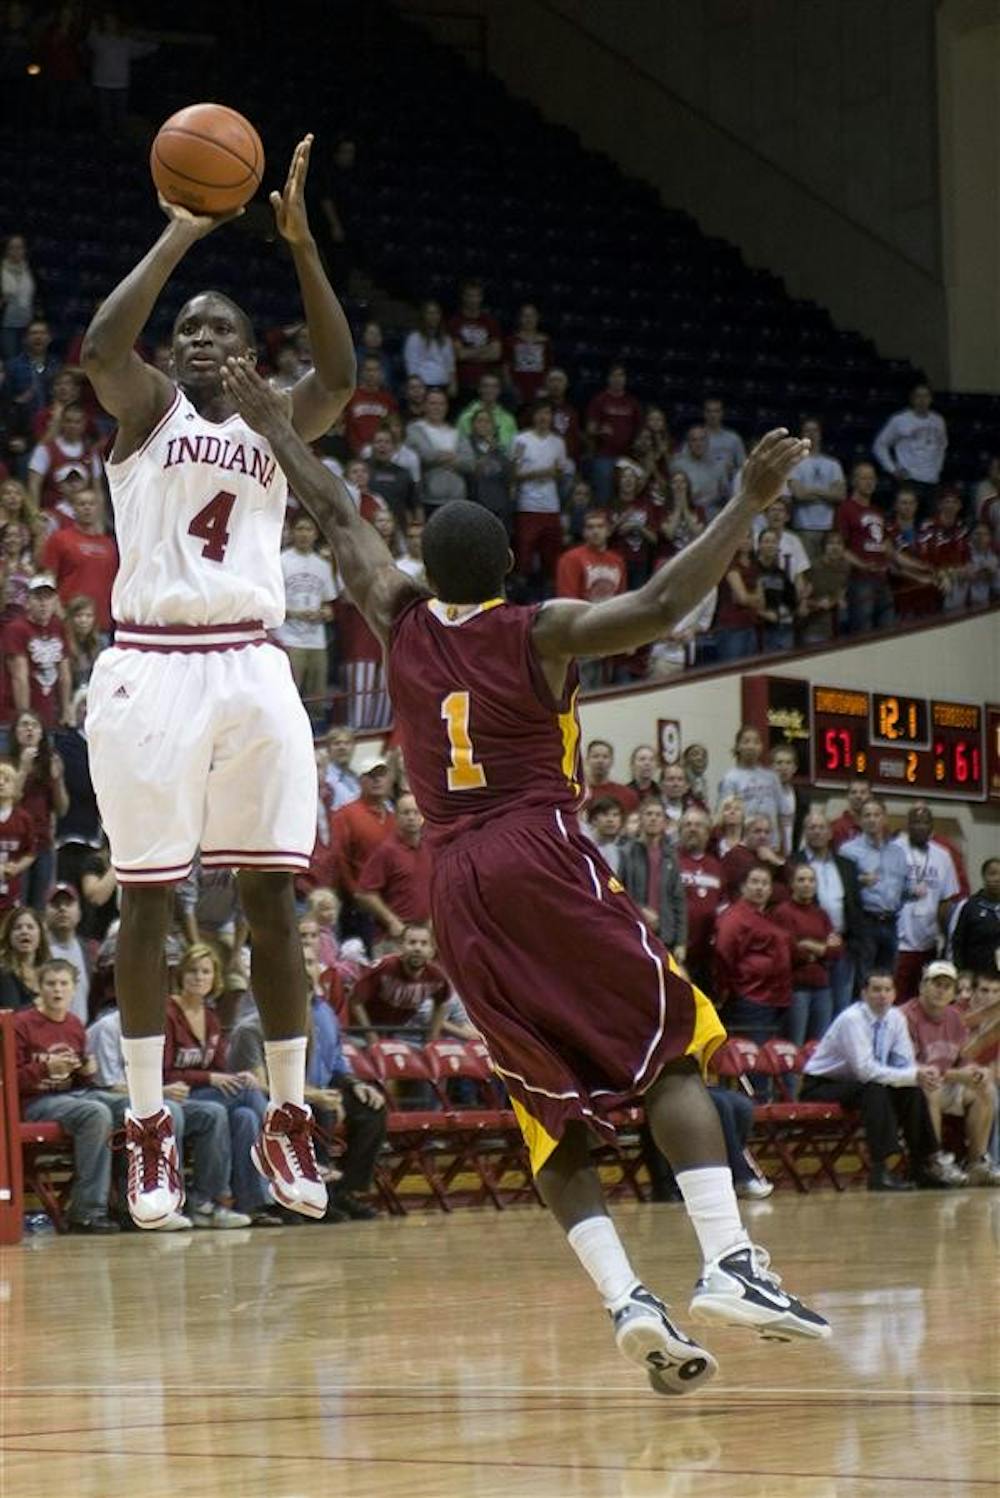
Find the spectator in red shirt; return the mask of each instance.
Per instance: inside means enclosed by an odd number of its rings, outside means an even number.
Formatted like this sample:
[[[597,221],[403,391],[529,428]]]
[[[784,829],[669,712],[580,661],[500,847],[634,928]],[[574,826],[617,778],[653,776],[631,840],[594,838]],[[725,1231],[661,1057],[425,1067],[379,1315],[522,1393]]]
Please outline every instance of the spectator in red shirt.
[[[612,510],[613,544],[626,563],[629,590],[640,588],[647,580],[652,570],[653,558],[660,539],[660,530],[664,514],[663,507],[648,494],[640,492],[642,476],[639,466],[631,459],[621,459],[616,463],[614,484],[615,492]]]
[[[59,423],[58,434],[53,440],[36,445],[29,461],[28,486],[32,500],[44,510],[55,508],[60,496],[60,487],[71,473],[80,475],[87,487],[96,486],[101,482],[102,466],[97,450],[86,440],[87,416],[81,404],[65,406]]]
[[[581,454],[581,437],[579,415],[574,405],[567,400],[568,378],[564,370],[554,367],[547,371],[542,394],[550,401],[552,408],[552,430],[564,440],[568,456],[578,465]]]
[[[355,897],[361,872],[369,856],[395,829],[395,817],[385,806],[389,783],[388,768],[383,756],[369,755],[356,769],[360,784],[360,798],[337,810],[332,821],[332,828],[339,847],[340,889],[346,903],[341,920],[341,935],[360,936],[366,947],[371,948],[373,924],[371,917],[357,907]]]
[[[734,901],[738,898],[747,875],[754,866],[763,865],[768,869],[772,880],[772,905],[787,899],[790,879],[789,868],[781,853],[772,847],[773,824],[770,817],[764,813],[755,813],[746,819],[743,836],[740,842],[726,852],[721,861],[724,891],[727,899]]]
[[[31,811],[19,803],[17,770],[8,761],[0,761],[0,913],[21,903],[21,877],[32,865],[35,855],[35,830]]]
[[[70,703],[72,683],[66,636],[61,621],[54,617],[56,598],[55,583],[51,576],[43,573],[32,578],[28,586],[26,616],[14,620],[7,626],[4,640],[14,708],[18,712],[30,709],[36,712],[47,730],[73,722]]]
[[[894,564],[890,579],[896,613],[899,618],[920,618],[938,613],[941,607],[941,596],[933,568],[924,564],[917,515],[919,500],[915,489],[904,486],[896,491],[892,515],[886,524],[886,533],[894,551]]]
[[[501,373],[502,337],[500,326],[494,317],[483,310],[483,286],[478,280],[471,279],[464,282],[460,290],[460,311],[449,319],[448,328],[454,347],[459,394],[470,398],[475,392],[483,373]]]
[[[13,727],[13,751],[16,764],[18,806],[30,817],[34,839],[34,859],[25,872],[23,902],[38,911],[44,911],[55,871],[53,837],[56,818],[66,815],[70,805],[61,757],[53,752],[39,717],[30,710],[18,715]]]
[[[106,633],[111,627],[111,593],[118,566],[118,551],[114,540],[104,533],[101,497],[94,491],[86,488],[73,497],[74,521],[54,532],[45,544],[42,555],[42,565],[55,579],[58,596],[64,608],[73,596],[84,595],[94,601],[99,629]]]
[[[407,925],[414,922],[428,923],[430,916],[431,853],[422,836],[423,819],[414,796],[407,792],[398,797],[395,810],[396,824],[394,831],[377,846],[365,861],[359,877],[356,898],[358,906],[373,916],[379,923],[381,940],[375,951],[378,956],[383,955],[378,946],[394,952]]]
[[[551,360],[551,339],[540,329],[538,309],[531,303],[519,307],[515,329],[504,342],[504,376],[506,384],[517,393],[519,404],[527,407],[544,391],[546,374]]]
[[[590,510],[584,518],[583,543],[562,553],[557,564],[556,579],[556,596],[576,598],[589,602],[598,602],[626,592],[626,564],[620,553],[609,548],[610,525],[605,510]],[[604,684],[609,679],[605,662],[596,659],[578,661],[581,685],[584,690],[592,690]]]
[[[730,568],[719,585],[717,610],[713,627],[717,643],[717,653],[719,661],[734,661],[753,654],[757,648],[757,622],[760,610],[764,607],[763,591],[760,585],[757,565],[753,557],[751,540],[749,535],[739,544]]]
[[[229,1073],[226,1063],[226,1044],[215,1009],[207,1002],[222,993],[223,979],[219,958],[212,947],[199,943],[188,947],[177,969],[179,991],[168,999],[165,1019],[164,1082],[187,1084],[191,1100],[222,1103],[228,1113],[232,1151],[231,1186],[236,1210],[249,1216],[255,1226],[281,1226],[283,1220],[273,1208],[266,1183],[253,1166],[249,1155],[262,1127],[267,1101],[251,1072]]]
[[[714,990],[714,947],[719,907],[723,897],[721,863],[708,850],[711,829],[708,814],[698,806],[690,806],[680,819],[677,861],[687,907],[687,968],[693,982],[706,993]]]
[[[382,363],[377,357],[369,356],[362,361],[358,384],[345,409],[345,426],[347,442],[351,453],[358,457],[372,443],[376,429],[386,420],[390,413],[398,411],[398,405],[394,397],[384,386]]]
[[[833,1019],[833,1001],[830,972],[832,963],[841,955],[844,944],[833,928],[829,917],[817,901],[817,876],[809,864],[799,863],[793,868],[791,878],[791,899],[782,905],[780,919],[792,937],[792,999],[786,1015],[786,1037],[799,1047],[808,1039],[820,1039]]]
[[[595,738],[587,744],[584,761],[584,776],[586,784],[588,802],[601,797],[610,797],[620,803],[624,817],[638,808],[640,798],[632,788],[614,781],[611,777],[615,752],[609,742]]]
[[[86,1050],[86,1035],[81,1021],[71,1013],[75,976],[72,965],[61,958],[44,963],[39,972],[40,989],[37,1006],[21,1010],[14,1019],[17,1084],[24,1120],[56,1122],[72,1136],[74,1160],[73,1183],[68,1215],[70,1231],[114,1235],[120,1227],[107,1215],[112,1163],[109,1142],[113,1124],[112,1108],[101,1098],[93,1095],[96,1064]]]
[[[616,363],[609,368],[606,388],[591,399],[586,412],[586,431],[592,445],[591,480],[596,498],[603,503],[610,502],[613,490],[615,466],[618,459],[629,455],[642,425],[642,409],[639,402],[627,392],[627,372],[624,364]]]
[[[843,813],[831,823],[831,840],[835,852],[845,843],[861,835],[863,830],[860,818],[863,805],[872,798],[871,783],[862,778],[854,778],[848,784],[846,795],[847,804]]]
[[[719,917],[716,938],[716,951],[724,989],[729,996],[725,1008],[725,1019],[728,1030],[748,1036],[759,1045],[781,1032],[792,997],[792,943],[788,931],[767,912],[773,888],[770,870],[765,865],[755,865],[745,877],[740,898]]]
[[[443,970],[432,961],[434,946],[429,926],[423,923],[409,923],[402,933],[399,953],[386,956],[362,973],[351,995],[351,1011],[355,1024],[365,1029],[370,1043],[378,1038],[377,1030],[398,1032],[419,1025],[427,1030],[427,1039],[436,1040],[440,1032],[450,994],[450,984]],[[427,1026],[427,1008],[431,1014]]]
[[[924,969],[918,997],[901,1006],[911,1035],[917,1066],[925,1069],[920,1083],[940,1147],[944,1115],[956,1115],[963,1120],[969,1165],[968,1174],[961,1183],[979,1186],[1000,1186],[1000,1172],[989,1158],[988,1147],[997,1112],[997,1091],[992,1068],[977,1061],[966,1062],[962,1054],[968,1040],[968,1030],[954,1002],[957,991],[957,969],[948,961],[934,961]]]
[[[967,588],[965,574],[969,561],[969,546],[968,529],[961,520],[961,497],[952,490],[945,490],[938,498],[935,515],[920,528],[918,546],[920,559],[938,574],[945,613],[958,611],[965,607]]]
[[[888,576],[894,553],[886,532],[885,517],[872,503],[878,481],[876,471],[872,463],[862,462],[855,465],[852,474],[852,493],[839,507],[837,519],[851,569],[848,587],[848,633],[866,632],[891,626],[896,619]]]

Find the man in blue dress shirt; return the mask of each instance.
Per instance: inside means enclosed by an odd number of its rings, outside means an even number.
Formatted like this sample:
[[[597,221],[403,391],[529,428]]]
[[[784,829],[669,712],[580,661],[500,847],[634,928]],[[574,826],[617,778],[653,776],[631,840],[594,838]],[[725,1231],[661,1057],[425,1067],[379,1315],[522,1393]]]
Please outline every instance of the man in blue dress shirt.
[[[863,985],[874,970],[894,972],[897,952],[897,916],[904,902],[913,896],[909,886],[909,870],[906,854],[901,845],[890,839],[883,804],[872,798],[864,803],[861,813],[862,833],[840,846],[840,855],[854,863],[857,868],[862,910],[862,917],[857,950],[860,980]]]

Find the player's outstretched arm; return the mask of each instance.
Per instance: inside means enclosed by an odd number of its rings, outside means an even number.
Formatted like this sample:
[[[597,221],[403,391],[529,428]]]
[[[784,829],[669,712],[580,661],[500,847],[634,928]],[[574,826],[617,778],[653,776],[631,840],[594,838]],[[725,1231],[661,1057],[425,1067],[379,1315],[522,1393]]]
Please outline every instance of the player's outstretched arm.
[[[769,432],[752,452],[744,469],[741,490],[702,533],[639,589],[599,604],[557,599],[540,609],[532,632],[535,646],[541,658],[556,661],[629,652],[662,637],[675,624],[700,603],[721,580],[755,516],[780,494],[789,470],[808,453],[809,443],[792,437],[782,428]]]
[[[395,566],[391,553],[375,528],[361,517],[345,485],[316,458],[293,427],[291,401],[287,394],[274,390],[244,361],[230,358],[221,371],[223,383],[245,421],[267,439],[297,499],[306,507],[331,547],[347,591],[378,638],[386,645],[393,621],[406,604],[424,592]]]
[[[352,333],[340,303],[326,275],[309,224],[305,201],[305,186],[313,137],[310,133],[296,146],[283,192],[269,195],[278,230],[290,247],[302,297],[315,367],[293,387],[293,423],[297,432],[308,441],[316,440],[332,427],[355,389],[356,363]]]
[[[234,214],[216,218],[197,215],[160,197],[160,204],[170,221],[150,251],[101,304],[85,334],[81,356],[83,367],[105,409],[120,421],[114,456],[120,460],[141,443],[166,411],[174,392],[171,380],[137,356],[133,348],[150,316],[161,291],[190,246]]]

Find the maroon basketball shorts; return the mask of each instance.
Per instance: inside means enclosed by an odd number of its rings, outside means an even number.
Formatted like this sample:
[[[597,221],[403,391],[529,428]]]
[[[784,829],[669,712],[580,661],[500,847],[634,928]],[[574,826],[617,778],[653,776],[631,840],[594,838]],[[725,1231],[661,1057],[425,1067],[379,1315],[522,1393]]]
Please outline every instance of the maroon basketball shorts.
[[[555,810],[524,817],[507,816],[464,836],[436,854],[431,894],[432,914],[440,956],[473,1021],[486,1040],[495,1067],[508,1088],[536,1173],[556,1146],[568,1121],[582,1120],[605,1139],[613,1128],[602,1115],[650,1087],[666,1063],[691,1055],[704,1067],[726,1033],[710,1000],[680,975],[663,945],[648,931],[636,908],[595,848],[578,830],[572,813]]]

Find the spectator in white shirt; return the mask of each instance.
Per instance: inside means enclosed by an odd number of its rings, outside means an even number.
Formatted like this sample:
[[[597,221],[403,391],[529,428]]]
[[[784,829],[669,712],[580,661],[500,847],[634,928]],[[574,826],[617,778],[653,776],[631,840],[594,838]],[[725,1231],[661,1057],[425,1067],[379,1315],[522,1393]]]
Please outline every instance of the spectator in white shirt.
[[[455,359],[453,345],[444,327],[442,310],[438,301],[428,300],[421,306],[420,323],[406,338],[403,349],[404,365],[408,376],[418,376],[426,386],[444,389],[452,396],[455,392]]]
[[[360,779],[350,768],[355,746],[355,735],[349,727],[341,726],[330,729],[326,741],[328,757],[325,779],[331,794],[330,812],[333,812],[361,797]]]
[[[552,432],[552,403],[545,398],[537,400],[533,408],[531,429],[518,433],[512,451],[515,479],[514,551],[516,572],[536,595],[549,596],[554,592],[556,567],[562,546],[562,531],[559,481],[571,468],[563,438]],[[537,560],[540,580],[531,581]]]
[[[458,432],[456,427],[448,422],[448,400],[442,390],[432,389],[427,393],[425,417],[409,424],[406,441],[420,460],[422,475],[422,499],[425,512],[429,512],[443,504],[466,496],[465,480],[458,470]]]
[[[405,554],[395,562],[399,569],[423,586],[428,586],[423,561],[422,546],[423,520],[413,519],[407,523],[405,538]]]
[[[900,1004],[918,996],[922,971],[937,955],[940,941],[951,906],[960,894],[960,886],[953,859],[946,849],[932,839],[933,817],[928,805],[922,801],[914,804],[907,814],[907,832],[899,834],[896,840],[906,853],[909,874],[908,883],[913,897],[903,904],[897,915],[898,948],[895,981]]]
[[[937,1187],[946,1184],[947,1168],[939,1153],[938,1144],[922,1088],[937,1083],[935,1068],[917,1066],[907,1022],[901,1010],[894,1007],[895,991],[892,975],[875,969],[869,976],[860,999],[838,1015],[806,1063],[801,1101],[837,1101],[846,1109],[859,1109],[871,1163],[868,1181],[870,1191],[911,1190],[914,1186]],[[906,1142],[912,1179],[905,1181],[889,1171],[886,1160],[899,1152],[898,1136],[901,1129]]]
[[[809,556],[802,541],[795,532],[787,528],[791,509],[789,501],[783,497],[778,497],[768,506],[764,514],[756,517],[753,524],[753,533],[756,542],[765,530],[772,530],[777,538],[777,558],[780,566],[794,584],[798,595],[802,595],[804,574],[809,571],[811,564]]]
[[[326,623],[332,619],[332,605],[338,593],[330,563],[318,555],[315,549],[318,538],[317,526],[309,516],[301,514],[294,521],[291,534],[292,546],[281,552],[281,564],[285,587],[286,605],[285,621],[275,632],[275,637],[287,652],[298,691],[307,704],[322,703],[327,685]]]
[[[697,424],[689,429],[684,447],[671,464],[671,472],[682,472],[686,474],[691,486],[690,497],[692,504],[701,507],[710,521],[721,508],[727,493],[726,470],[711,456],[707,428]]]
[[[932,410],[933,395],[927,384],[917,384],[910,393],[910,406],[893,414],[878,433],[873,445],[873,452],[881,468],[898,480],[911,482],[920,495],[922,515],[926,515],[933,505],[948,444],[947,426],[940,414]]]
[[[81,918],[81,909],[76,888],[66,883],[55,884],[49,895],[45,912],[45,927],[51,957],[65,960],[71,963],[76,972],[74,994],[69,1010],[86,1026],[88,1022],[90,980],[88,959],[77,934]]]
[[[846,482],[841,463],[822,452],[822,429],[818,420],[810,417],[801,423],[800,435],[811,443],[811,452],[789,472],[788,484],[793,500],[793,521],[796,535],[801,539],[811,563],[817,561],[822,551],[823,537],[835,528],[837,505],[846,497]]]

